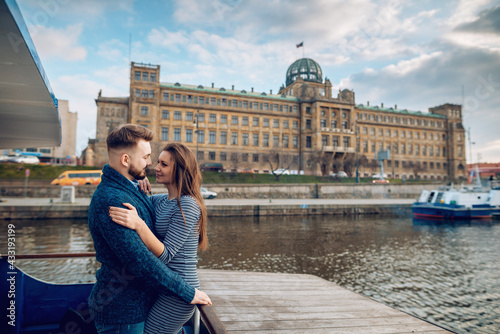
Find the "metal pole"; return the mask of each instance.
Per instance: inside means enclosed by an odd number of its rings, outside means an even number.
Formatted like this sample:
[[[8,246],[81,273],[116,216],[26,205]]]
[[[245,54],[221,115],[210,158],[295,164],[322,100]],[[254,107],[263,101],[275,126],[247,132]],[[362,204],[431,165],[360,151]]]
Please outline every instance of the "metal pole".
[[[355,123],[356,142],[356,183],[358,183],[360,182],[359,177],[359,135],[358,130],[357,123]]]
[[[199,140],[199,110],[197,110],[196,119],[196,160],[198,163],[198,158]]]

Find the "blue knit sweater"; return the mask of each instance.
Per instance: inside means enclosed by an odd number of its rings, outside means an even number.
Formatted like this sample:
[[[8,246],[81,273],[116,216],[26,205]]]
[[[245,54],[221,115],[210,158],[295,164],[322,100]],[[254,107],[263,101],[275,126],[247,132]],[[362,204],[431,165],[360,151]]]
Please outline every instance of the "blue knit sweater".
[[[154,209],[150,200],[135,187],[130,181],[108,165],[104,165],[102,179],[93,196],[89,209],[89,227],[94,243],[97,261],[101,262],[101,267],[96,274],[97,281],[94,286],[89,299],[90,311],[97,323],[122,323],[131,324],[145,321],[151,305],[159,294],[175,294],[188,303],[194,298],[195,289],[173,272],[148,250],[135,231],[131,230],[113,222],[109,216],[109,206],[124,207],[121,203],[129,203],[136,207],[139,215],[153,231],[154,215]]]

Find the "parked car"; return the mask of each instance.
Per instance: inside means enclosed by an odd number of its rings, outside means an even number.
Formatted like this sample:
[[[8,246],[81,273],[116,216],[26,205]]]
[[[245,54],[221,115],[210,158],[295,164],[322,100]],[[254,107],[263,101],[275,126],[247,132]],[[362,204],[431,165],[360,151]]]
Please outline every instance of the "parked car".
[[[205,199],[212,199],[216,197],[217,195],[217,193],[212,191],[210,191],[203,187],[201,187],[202,198],[203,197]]]
[[[340,171],[336,173],[332,173],[331,172],[330,177],[335,177],[333,178],[337,177],[341,178],[348,177],[347,173],[344,171]]]
[[[377,184],[386,184],[390,183],[390,181],[386,179],[374,179],[373,178],[372,183]]]
[[[40,162],[40,160],[35,156],[21,156],[23,155],[19,156],[11,157],[9,160],[10,162],[28,164],[39,164]]]
[[[277,169],[275,170],[270,172],[270,174],[281,175],[290,175],[290,173],[288,169]]]
[[[374,179],[383,179],[387,178],[387,174],[384,173],[382,178],[380,173],[376,173],[378,174],[373,174],[372,177]]]
[[[252,169],[243,169],[238,172],[242,173],[254,173],[256,172]]]

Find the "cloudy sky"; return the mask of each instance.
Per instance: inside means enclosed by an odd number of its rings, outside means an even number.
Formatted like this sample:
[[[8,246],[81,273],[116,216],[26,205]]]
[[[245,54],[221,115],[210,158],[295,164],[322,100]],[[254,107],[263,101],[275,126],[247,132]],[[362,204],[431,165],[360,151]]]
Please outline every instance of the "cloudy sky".
[[[355,90],[356,103],[390,106],[396,105],[402,109],[427,112],[428,108],[445,103],[464,104],[464,127],[470,129],[471,144],[467,146],[467,161],[500,162],[500,0],[412,0],[308,0],[173,0],[169,1],[97,0],[17,0],[57,98],[69,100],[71,111],[79,112],[77,152],[85,148],[88,139],[95,136],[96,108],[94,100],[101,88],[104,96],[129,96],[129,61],[161,65],[160,81],[222,87],[240,89],[276,92],[285,81],[286,70],[293,61],[304,56],[316,60],[336,90],[346,88]],[[299,42],[304,42],[304,48],[295,48]]]

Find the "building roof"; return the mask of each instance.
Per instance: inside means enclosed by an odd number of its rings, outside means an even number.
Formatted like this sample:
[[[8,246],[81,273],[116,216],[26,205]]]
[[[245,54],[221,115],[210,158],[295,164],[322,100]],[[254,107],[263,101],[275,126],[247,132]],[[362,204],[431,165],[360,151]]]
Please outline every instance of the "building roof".
[[[0,50],[0,100],[0,148],[4,149],[34,147],[42,147],[59,146],[61,142],[61,125],[56,99],[43,68],[19,8],[14,0],[0,0]]]
[[[366,106],[362,104],[359,104],[355,106],[359,109],[374,111],[379,111],[395,113],[400,114],[405,114],[415,116],[423,116],[428,117],[441,118],[446,119],[446,116],[440,115],[438,114],[426,113],[419,111],[412,111],[405,109],[398,109],[390,107],[391,108],[385,108],[377,106]]]
[[[215,93],[222,94],[233,95],[241,97],[262,98],[271,99],[278,99],[282,101],[297,102],[298,98],[294,96],[290,96],[283,94],[273,94],[262,92],[249,92],[245,90],[237,90],[213,87],[205,87],[201,85],[192,85],[176,83],[160,83],[161,87],[168,88],[185,90],[194,91],[198,91],[201,93]]]
[[[286,86],[288,86],[295,81],[300,77],[305,81],[321,83],[323,82],[322,77],[322,72],[321,68],[318,63],[313,60],[309,58],[301,58],[296,61],[292,64],[289,67],[286,74]]]

